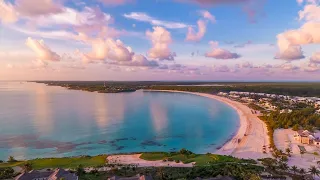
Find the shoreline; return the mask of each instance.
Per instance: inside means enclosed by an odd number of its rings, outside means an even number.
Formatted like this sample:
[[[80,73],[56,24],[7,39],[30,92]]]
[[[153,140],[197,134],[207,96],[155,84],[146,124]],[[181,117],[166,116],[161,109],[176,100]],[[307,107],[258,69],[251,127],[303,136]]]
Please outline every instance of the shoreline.
[[[247,158],[256,159],[268,157],[272,157],[271,156],[267,148],[270,142],[268,137],[266,124],[258,118],[256,114],[252,114],[251,109],[247,106],[239,102],[231,100],[227,98],[215,95],[195,92],[182,91],[168,90],[152,90],[146,89],[142,91],[151,92],[162,92],[183,93],[196,95],[213,99],[228,105],[235,110],[236,110],[239,116],[239,124],[240,124],[238,129],[231,138],[229,138],[227,142],[221,145],[219,149],[212,150],[211,153],[222,155],[229,155],[240,158]],[[266,153],[263,152],[263,146],[267,147],[266,148]]]

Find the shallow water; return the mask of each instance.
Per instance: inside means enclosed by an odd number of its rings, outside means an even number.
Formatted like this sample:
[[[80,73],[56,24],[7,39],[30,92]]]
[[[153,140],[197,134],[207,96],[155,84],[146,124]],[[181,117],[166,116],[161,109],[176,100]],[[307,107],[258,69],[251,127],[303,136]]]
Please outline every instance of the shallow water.
[[[43,84],[12,82],[0,82],[0,160],[6,160],[10,154],[19,159],[26,159],[48,157],[56,157],[82,155],[92,155],[131,152],[154,151],[173,151],[185,148],[197,153],[212,152],[228,140],[237,130],[239,126],[238,115],[236,111],[227,105],[215,100],[190,94],[159,92],[147,92],[139,91],[131,93],[103,94],[71,90],[59,87],[50,87]]]

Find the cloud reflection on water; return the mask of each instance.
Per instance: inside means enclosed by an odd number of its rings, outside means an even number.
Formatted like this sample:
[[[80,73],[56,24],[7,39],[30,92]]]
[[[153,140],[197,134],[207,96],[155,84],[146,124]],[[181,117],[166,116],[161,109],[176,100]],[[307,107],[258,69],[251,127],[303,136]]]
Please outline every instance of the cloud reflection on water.
[[[156,131],[159,132],[166,128],[168,124],[168,118],[167,114],[168,112],[167,108],[159,103],[155,102],[151,102],[150,105],[150,111],[152,118],[153,122],[153,126]]]

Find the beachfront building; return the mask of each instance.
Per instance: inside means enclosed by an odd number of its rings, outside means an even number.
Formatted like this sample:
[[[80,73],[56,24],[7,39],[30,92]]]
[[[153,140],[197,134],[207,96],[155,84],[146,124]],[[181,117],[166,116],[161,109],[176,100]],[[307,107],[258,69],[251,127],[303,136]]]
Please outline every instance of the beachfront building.
[[[223,96],[227,96],[229,94],[224,92],[219,92],[218,95]]]
[[[67,180],[78,180],[78,176],[74,173],[71,173],[68,171],[63,170],[58,168],[59,169],[57,169],[53,171],[44,171],[46,172],[37,171],[33,170],[29,172],[25,172],[16,177],[15,180],[58,180],[62,179]]]
[[[314,135],[307,130],[300,130],[296,132],[295,131],[294,138],[294,139],[300,143],[305,144],[313,144],[313,142],[315,139]]]

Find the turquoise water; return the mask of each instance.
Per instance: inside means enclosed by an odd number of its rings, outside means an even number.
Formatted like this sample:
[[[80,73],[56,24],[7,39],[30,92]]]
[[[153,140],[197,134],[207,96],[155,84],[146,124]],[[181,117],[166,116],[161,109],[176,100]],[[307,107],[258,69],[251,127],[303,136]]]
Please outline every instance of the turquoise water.
[[[59,87],[49,87],[43,84],[10,82],[0,82],[0,160],[6,160],[10,154],[19,159],[26,159],[48,157],[56,157],[82,155],[92,155],[116,153],[155,151],[173,151],[185,148],[197,153],[213,152],[227,141],[237,131],[239,124],[238,115],[234,109],[218,101],[195,95],[179,93],[153,92],[147,92],[139,91],[131,93],[103,94],[70,90]]]

